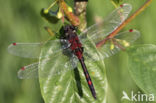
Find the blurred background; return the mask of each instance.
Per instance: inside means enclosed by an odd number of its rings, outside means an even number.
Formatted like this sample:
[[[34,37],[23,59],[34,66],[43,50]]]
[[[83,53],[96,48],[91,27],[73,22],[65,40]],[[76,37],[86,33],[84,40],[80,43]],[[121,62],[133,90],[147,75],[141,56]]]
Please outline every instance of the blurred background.
[[[1,10],[0,19],[0,103],[44,103],[40,91],[38,79],[21,80],[17,78],[17,72],[21,67],[32,63],[38,60],[33,59],[27,59],[15,56],[8,53],[7,49],[8,45],[14,42],[39,42],[47,40],[49,37],[48,33],[42,28],[45,26],[51,25],[43,19],[40,15],[40,10],[47,7],[51,4],[51,0],[5,0],[7,1],[0,0],[0,12]],[[132,91],[136,92],[141,91],[130,76],[128,69],[127,60],[127,56],[126,52],[121,52],[105,60],[105,63],[107,71],[107,75],[109,86],[108,99],[108,103],[121,103],[122,91],[126,91],[128,94]],[[141,37],[134,44],[156,44],[156,39],[155,41],[156,36],[155,32],[156,22],[156,11],[155,13],[156,0],[153,0],[152,4],[122,30],[122,31],[127,30],[131,28],[135,28],[141,32]],[[87,10],[87,18],[88,26],[94,24],[97,17],[103,18],[109,14],[115,8],[112,4],[110,0],[89,0]],[[146,0],[123,0],[123,2],[130,3],[133,7],[132,13],[142,5]]]

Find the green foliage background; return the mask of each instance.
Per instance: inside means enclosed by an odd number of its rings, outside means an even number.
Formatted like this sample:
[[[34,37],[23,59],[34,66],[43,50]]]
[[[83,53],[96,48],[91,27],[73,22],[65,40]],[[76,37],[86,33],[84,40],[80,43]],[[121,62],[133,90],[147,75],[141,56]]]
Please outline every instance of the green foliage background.
[[[39,88],[39,83],[37,79],[27,80],[19,80],[17,77],[17,72],[19,68],[23,66],[31,63],[38,60],[25,59],[18,57],[12,55],[7,52],[7,48],[10,43],[17,42],[38,42],[47,40],[49,38],[48,33],[44,31],[43,27],[51,25],[41,18],[40,13],[41,8],[48,7],[51,2],[50,0],[8,0],[4,1],[0,0],[0,12],[1,10],[0,19],[0,103],[44,103],[41,96]],[[128,94],[133,90],[134,92],[141,91],[136,85],[130,76],[128,70],[127,59],[127,55],[125,52],[121,52],[105,60],[107,71],[107,76],[109,84],[108,103],[121,103],[122,90],[125,90]],[[138,29],[141,33],[141,37],[134,44],[156,44],[156,37],[155,33],[156,21],[156,15],[155,11],[156,1],[154,0],[150,6],[128,25],[123,29],[126,30],[130,28],[134,28]],[[87,16],[88,26],[94,23],[95,16],[100,16],[103,18],[109,14],[115,8],[109,0],[89,0],[87,11]],[[123,2],[131,3],[133,7],[133,12],[143,4],[147,0],[123,0]]]

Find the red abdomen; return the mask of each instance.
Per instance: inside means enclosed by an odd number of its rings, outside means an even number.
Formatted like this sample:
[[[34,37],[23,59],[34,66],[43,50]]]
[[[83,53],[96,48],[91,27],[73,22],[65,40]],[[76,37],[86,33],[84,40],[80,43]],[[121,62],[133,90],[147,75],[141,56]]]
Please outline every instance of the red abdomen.
[[[82,52],[83,54],[82,48],[82,44],[81,44],[77,35],[72,35],[74,36],[70,36],[72,37],[68,39],[70,40],[68,40],[71,44],[70,48],[78,58],[79,59],[81,59],[83,55]]]

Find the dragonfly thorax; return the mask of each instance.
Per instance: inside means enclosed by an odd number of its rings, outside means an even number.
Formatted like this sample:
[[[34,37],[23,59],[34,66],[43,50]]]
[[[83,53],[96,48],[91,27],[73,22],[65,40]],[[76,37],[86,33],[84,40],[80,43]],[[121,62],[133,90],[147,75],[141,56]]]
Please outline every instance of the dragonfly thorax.
[[[76,32],[76,28],[72,25],[66,25],[66,27],[65,25],[63,29],[64,31],[64,39],[68,40],[71,45],[70,46],[71,51],[79,58],[77,59],[82,59],[82,55],[83,51],[82,44],[81,44]]]

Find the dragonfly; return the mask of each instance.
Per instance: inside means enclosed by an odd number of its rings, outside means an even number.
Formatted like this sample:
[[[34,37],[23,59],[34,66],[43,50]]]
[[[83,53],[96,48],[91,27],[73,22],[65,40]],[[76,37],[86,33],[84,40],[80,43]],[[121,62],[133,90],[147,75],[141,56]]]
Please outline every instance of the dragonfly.
[[[41,43],[13,43],[9,45],[8,49],[9,53],[10,53],[17,56],[28,58],[40,58],[40,61],[23,67],[18,71],[18,77],[21,79],[25,79],[37,77],[42,77],[50,75],[54,76],[69,71],[67,70],[72,70],[77,67],[78,63],[79,61],[84,72],[85,77],[91,92],[94,98],[96,99],[96,94],[94,86],[86,66],[85,61],[91,62],[103,60],[104,59],[115,54],[124,48],[125,48],[131,45],[131,43],[138,39],[139,35],[140,37],[140,32],[134,29],[131,29],[124,32],[122,32],[118,34],[112,38],[108,39],[106,43],[99,48],[96,48],[96,44],[97,44],[102,40],[104,39],[126,20],[128,16],[133,7],[129,4],[123,4],[123,5],[117,8],[108,16],[101,22],[93,25],[89,27],[78,35],[76,31],[77,31],[76,27],[72,25],[67,25],[63,26],[62,31],[63,31],[60,38],[55,40],[51,40]],[[57,59],[58,56],[61,56],[62,58],[59,65],[63,68],[56,68],[52,70],[47,72],[46,69],[51,69],[54,65],[53,61],[55,57]],[[39,76],[38,72],[39,68],[42,73]],[[111,47],[114,46],[113,48]]]

